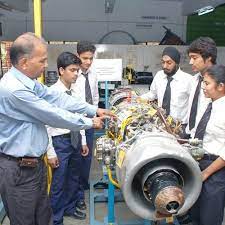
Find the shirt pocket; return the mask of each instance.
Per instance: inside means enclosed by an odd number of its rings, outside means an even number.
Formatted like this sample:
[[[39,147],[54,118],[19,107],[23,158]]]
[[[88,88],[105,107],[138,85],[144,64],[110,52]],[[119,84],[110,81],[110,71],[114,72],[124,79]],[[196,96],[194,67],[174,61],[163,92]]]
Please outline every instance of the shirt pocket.
[[[171,94],[171,105],[173,105],[179,108],[182,108],[188,104],[188,96],[187,92],[185,88],[182,89],[181,87],[177,88],[174,88],[173,92]]]
[[[225,123],[222,122],[224,121],[219,121],[221,120],[217,118],[218,120],[214,120],[213,122],[215,123],[210,123],[211,128],[213,132],[214,136],[220,139],[222,138],[225,142]]]

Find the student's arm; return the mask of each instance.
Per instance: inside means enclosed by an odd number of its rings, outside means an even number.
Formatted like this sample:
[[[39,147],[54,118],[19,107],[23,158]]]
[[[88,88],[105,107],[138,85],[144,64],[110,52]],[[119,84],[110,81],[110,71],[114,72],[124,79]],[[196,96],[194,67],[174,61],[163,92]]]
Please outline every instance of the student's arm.
[[[206,169],[202,171],[202,180],[205,181],[207,179],[213,174],[224,167],[225,167],[225,160],[223,158],[219,157],[209,165]]]
[[[47,149],[47,157],[48,163],[51,167],[52,168],[57,168],[59,165],[59,161],[57,155],[53,146],[51,132],[52,134],[52,129],[54,128],[52,128],[48,126],[47,125],[47,129],[49,141]]]
[[[156,74],[152,82],[150,87],[150,91],[140,96],[142,98],[147,100],[152,101],[158,98],[157,95],[157,85],[156,87],[157,77],[158,75]]]

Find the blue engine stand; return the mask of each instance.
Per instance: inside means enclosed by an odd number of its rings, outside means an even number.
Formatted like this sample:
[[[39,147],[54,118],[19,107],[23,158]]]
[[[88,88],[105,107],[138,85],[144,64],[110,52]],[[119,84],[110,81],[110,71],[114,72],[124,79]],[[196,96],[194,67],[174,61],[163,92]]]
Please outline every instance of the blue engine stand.
[[[102,182],[100,183],[108,184],[104,187],[100,188],[95,188],[98,186],[98,182],[90,182],[90,225],[170,225],[168,224],[175,225],[179,225],[179,224],[175,217],[173,223],[168,223],[167,224],[165,220],[159,221],[151,221],[140,218],[125,221],[121,220],[115,216],[115,202],[124,202],[122,194],[120,190],[116,189],[115,188],[113,184],[109,181],[107,175],[105,175]],[[101,221],[96,219],[95,214],[95,207],[97,203],[102,203],[104,202],[108,203],[107,204],[108,209],[108,213],[109,214],[105,215],[104,220]]]

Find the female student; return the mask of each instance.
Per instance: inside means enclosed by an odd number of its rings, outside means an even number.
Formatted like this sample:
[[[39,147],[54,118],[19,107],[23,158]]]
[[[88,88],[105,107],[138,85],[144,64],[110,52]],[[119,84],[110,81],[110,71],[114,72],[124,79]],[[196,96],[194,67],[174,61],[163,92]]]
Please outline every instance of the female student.
[[[206,70],[202,86],[205,96],[211,98],[212,102],[208,106],[204,114],[199,122],[195,134],[195,138],[203,139],[203,147],[205,151],[204,157],[199,161],[199,165],[202,171],[203,186],[199,198],[191,210],[191,217],[194,225],[221,225],[223,221],[225,198],[225,115],[224,117],[225,109],[225,66],[219,65],[215,65]]]

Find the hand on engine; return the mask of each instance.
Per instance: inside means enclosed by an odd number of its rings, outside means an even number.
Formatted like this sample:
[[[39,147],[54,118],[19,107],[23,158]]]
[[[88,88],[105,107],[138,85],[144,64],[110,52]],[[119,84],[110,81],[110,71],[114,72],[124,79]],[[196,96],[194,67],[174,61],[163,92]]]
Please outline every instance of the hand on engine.
[[[149,103],[150,101],[146,99],[142,98],[139,96],[136,98],[136,102],[139,103]]]
[[[115,118],[116,117],[111,111],[106,109],[98,108],[97,111],[97,115],[101,117],[104,116],[107,116],[105,117],[106,119],[108,115],[108,117],[112,117]]]
[[[108,117],[106,116],[101,116],[99,117],[95,117],[92,119],[93,125],[92,127],[98,129],[102,129],[104,124],[104,120]]]

